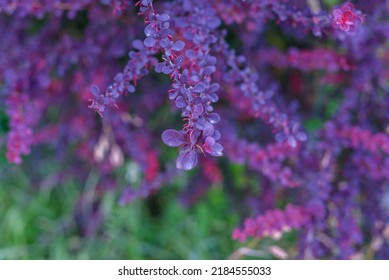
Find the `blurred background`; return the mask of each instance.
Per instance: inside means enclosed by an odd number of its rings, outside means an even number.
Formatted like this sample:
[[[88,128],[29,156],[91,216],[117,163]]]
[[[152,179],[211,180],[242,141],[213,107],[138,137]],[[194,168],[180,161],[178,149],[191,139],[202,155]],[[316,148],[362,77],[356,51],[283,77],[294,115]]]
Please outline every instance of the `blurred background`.
[[[166,96],[172,82],[167,75],[157,75],[149,64],[142,69],[135,93],[123,94],[118,99],[118,109],[107,109],[103,119],[91,108],[91,85],[96,84],[102,92],[115,80],[115,74],[127,68],[128,58],[142,52],[131,44],[135,38],[144,38],[144,22],[135,9],[121,5],[132,1],[102,0],[98,3],[82,0],[80,5],[57,5],[53,14],[53,2],[0,12],[0,122],[0,259],[229,259],[346,258],[387,258],[389,250],[389,214],[388,154],[357,138],[362,135],[384,142],[387,136],[389,73],[388,26],[389,1],[355,1],[362,10],[371,16],[355,37],[332,27],[330,20],[333,7],[344,2],[337,0],[295,0],[287,7],[268,4],[268,13],[242,9],[251,2],[214,1],[222,22],[219,30],[227,30],[226,45],[248,58],[247,63],[232,51],[229,55],[238,62],[237,73],[250,73],[235,81],[236,73],[226,66],[227,57],[219,53],[214,82],[221,84],[220,99],[215,108],[221,119],[216,128],[221,130],[225,156],[218,158],[201,155],[198,166],[189,172],[177,171],[175,164],[178,152],[162,143],[161,134],[166,128],[182,128],[180,112]],[[258,119],[258,111],[251,107],[256,96],[243,96],[253,80],[271,109],[279,110],[280,122],[300,124],[292,127],[306,132],[309,140],[294,149],[284,143],[276,143],[273,129],[266,118]],[[242,243],[232,238],[234,229],[243,225],[244,218],[270,213],[268,227],[277,234],[287,231],[277,241],[268,237],[269,233],[259,233],[263,239],[253,238],[254,231],[247,230],[248,241]],[[304,207],[313,213],[309,221],[285,229],[287,215],[272,216],[274,209],[285,209],[289,203]],[[170,10],[179,27],[181,17],[192,17],[174,5],[174,1],[156,1],[157,10]],[[310,15],[319,2],[322,8],[317,18]],[[177,28],[177,38],[184,38],[185,28]]]
[[[180,188],[177,184],[167,186],[151,198],[136,201],[128,205],[122,206],[117,203],[118,193],[114,191],[105,193],[100,202],[100,215],[105,217],[97,231],[90,230],[90,235],[82,235],[78,226],[86,222],[92,228],[95,221],[83,221],[83,219],[102,218],[93,216],[93,202],[89,209],[80,209],[77,216],[75,209],[80,197],[80,189],[85,200],[93,199],[93,188],[99,175],[92,172],[83,186],[78,185],[71,178],[64,183],[57,184],[55,177],[48,176],[42,181],[31,181],[28,168],[10,166],[2,156],[0,174],[0,259],[226,259],[241,246],[240,243],[231,239],[232,230],[239,222],[228,201],[221,185],[215,185],[195,206],[185,207],[177,198]],[[52,163],[45,166],[41,172],[47,172],[52,168],[62,168]]]

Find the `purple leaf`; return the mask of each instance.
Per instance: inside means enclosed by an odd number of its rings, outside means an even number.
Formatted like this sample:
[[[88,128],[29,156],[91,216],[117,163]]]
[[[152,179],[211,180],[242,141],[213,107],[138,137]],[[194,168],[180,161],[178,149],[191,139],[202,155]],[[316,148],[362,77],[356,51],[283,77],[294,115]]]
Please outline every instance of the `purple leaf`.
[[[150,37],[149,37],[144,40],[144,44],[145,46],[150,48],[155,46],[156,42],[156,40],[154,38]]]
[[[197,117],[201,115],[204,111],[204,107],[200,104],[197,104],[193,106],[193,117]]]
[[[279,133],[276,133],[275,138],[277,142],[281,142],[285,140],[286,138],[286,137],[285,133],[281,132],[277,132]]]
[[[189,59],[195,59],[197,56],[196,52],[190,49],[186,51],[185,54]]]
[[[160,14],[162,15],[157,15],[157,19],[163,21],[168,21],[170,18],[171,17],[167,14]]]
[[[142,5],[146,6],[150,4],[151,4],[152,0],[142,0],[141,3]]]
[[[204,130],[205,128],[205,126],[207,122],[204,118],[200,118],[196,123],[196,127],[201,130]]]
[[[94,84],[90,86],[90,91],[92,92],[93,96],[98,97],[100,94],[100,90],[98,86]]]
[[[170,31],[171,30],[167,28],[163,28],[165,29],[160,30],[158,34],[160,38],[165,38],[169,35]],[[168,40],[169,42],[170,45],[170,40]]]
[[[170,43],[171,42],[167,39],[163,39],[159,41],[159,43],[160,47],[165,49],[165,48],[169,47]]]
[[[175,101],[176,106],[179,108],[183,108],[187,105],[184,98],[182,96],[178,96]]]
[[[176,41],[171,49],[175,51],[179,51],[183,50],[184,46],[185,48],[185,43],[182,41],[177,41],[177,43]]]
[[[175,60],[174,64],[175,63],[178,67],[179,66],[183,63],[184,57],[182,56],[178,56]]]
[[[218,83],[214,83],[210,86],[209,91],[211,92],[215,92],[219,90],[220,86]]]
[[[209,136],[209,138],[208,136],[205,140],[205,143],[210,147],[211,147],[215,144],[215,140],[214,138]]]
[[[207,66],[203,71],[203,75],[205,76],[209,76],[216,71],[216,68],[213,66]]]
[[[293,136],[289,136],[291,137],[288,137],[287,141],[289,145],[293,148],[295,148],[297,146],[297,142],[295,138]]]
[[[220,139],[221,137],[221,133],[217,130],[215,130],[213,135],[212,136],[216,141]]]
[[[223,147],[218,143],[213,143],[215,144],[211,146],[211,151],[209,153],[210,155],[215,156],[221,156],[224,154],[222,153]]]
[[[149,24],[145,27],[144,32],[146,36],[147,37],[149,37],[156,32],[154,30],[152,24]]]
[[[210,123],[206,121],[204,127],[203,131],[203,135],[206,137],[207,136],[212,136],[214,132],[214,126]]]
[[[118,73],[114,78],[115,82],[121,83],[123,81],[124,77],[123,73]]]
[[[176,161],[176,167],[179,169],[188,170],[192,169],[196,166],[198,159],[196,152],[193,150],[189,150],[191,151],[180,153]]]
[[[196,84],[193,90],[195,92],[199,93],[204,92],[205,88],[205,85],[202,83],[198,83],[200,84]]]
[[[162,62],[158,63],[155,67],[155,71],[158,73],[162,72],[163,67],[167,66],[166,65],[166,62]]]
[[[301,141],[306,141],[308,137],[307,136],[304,132],[299,132],[296,134],[296,138]]]
[[[129,84],[127,88],[128,92],[132,93],[135,92],[135,87],[134,86],[130,84],[130,86]]]
[[[132,42],[132,46],[136,49],[139,50],[143,50],[144,48],[144,47],[141,40],[135,40]]]
[[[171,147],[176,147],[181,145],[186,142],[181,132],[177,131],[173,129],[168,129],[162,133],[162,139],[165,144]]]
[[[169,98],[170,100],[174,100],[177,96],[178,95],[178,91],[176,90],[169,93]]]
[[[212,19],[207,22],[209,27],[213,29],[214,28],[216,28],[221,25],[221,20],[217,17],[215,16],[211,18]]]
[[[199,134],[200,134],[198,130],[193,130],[190,134],[190,140],[192,145],[195,145],[197,142]]]
[[[217,102],[219,100],[218,95],[214,93],[210,93],[209,96],[209,100],[212,102]]]
[[[173,68],[169,66],[164,66],[162,69],[162,73],[166,74],[170,74],[173,70]]]
[[[211,113],[208,117],[209,122],[212,124],[218,123],[220,121],[220,117],[219,114],[215,113]]]

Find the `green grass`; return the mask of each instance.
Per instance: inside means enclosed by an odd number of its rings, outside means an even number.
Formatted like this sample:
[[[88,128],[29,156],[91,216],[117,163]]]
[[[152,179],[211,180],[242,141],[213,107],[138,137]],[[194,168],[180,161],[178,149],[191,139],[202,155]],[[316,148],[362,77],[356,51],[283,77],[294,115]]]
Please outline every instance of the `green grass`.
[[[50,183],[32,182],[27,172],[18,167],[10,167],[6,163],[0,174],[0,259],[226,259],[234,251],[241,246],[238,242],[231,240],[232,229],[240,223],[238,217],[230,212],[231,208],[222,188],[213,187],[204,198],[192,208],[185,208],[178,202],[179,190],[173,186],[167,186],[151,199],[140,201],[124,206],[117,205],[118,192],[110,191],[103,196],[101,203],[103,222],[95,235],[81,238],[77,230],[74,217],[74,206],[84,186],[77,185],[72,179],[49,188]],[[46,177],[46,182],[55,181],[55,178]]]

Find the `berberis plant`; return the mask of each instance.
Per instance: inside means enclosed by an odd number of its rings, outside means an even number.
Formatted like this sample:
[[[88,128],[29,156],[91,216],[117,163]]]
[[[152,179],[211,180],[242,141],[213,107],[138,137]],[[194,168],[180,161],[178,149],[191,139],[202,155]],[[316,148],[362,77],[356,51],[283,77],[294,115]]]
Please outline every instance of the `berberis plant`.
[[[97,202],[107,190],[115,189],[121,193],[118,203],[124,204],[156,194],[160,188],[178,184],[185,185],[188,204],[194,204],[212,186],[222,186],[240,216],[250,216],[229,235],[238,240],[269,238],[278,241],[289,231],[295,232],[292,258],[372,258],[389,259],[389,0],[362,0],[341,3],[335,0],[180,0],[162,1],[142,0],[135,3],[129,0],[0,0],[0,61],[1,139],[9,164],[37,164],[41,161],[59,161],[64,163],[58,177],[64,180],[71,175],[83,182],[91,169],[99,170]],[[97,204],[90,220],[99,220]]]

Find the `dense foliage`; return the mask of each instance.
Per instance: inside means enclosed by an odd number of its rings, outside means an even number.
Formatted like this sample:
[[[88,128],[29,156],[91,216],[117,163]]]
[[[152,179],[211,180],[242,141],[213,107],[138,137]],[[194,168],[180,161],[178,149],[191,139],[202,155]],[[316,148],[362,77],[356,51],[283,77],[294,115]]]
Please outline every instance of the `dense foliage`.
[[[72,213],[82,236],[94,235],[107,218],[102,213],[102,199],[113,190],[120,195],[117,203],[125,204],[157,195],[162,187],[184,189],[177,195],[184,206],[191,207],[200,201],[210,189],[221,187],[230,203],[226,217],[234,213],[244,222],[232,232],[224,232],[236,241],[274,239],[273,256],[310,259],[315,258],[389,258],[389,2],[384,0],[358,1],[341,3],[335,0],[179,0],[170,1],[88,0],[0,0],[0,27],[2,38],[0,45],[0,146],[9,163],[24,166],[33,181],[60,184],[70,180],[93,185],[91,196],[82,191]],[[3,182],[14,173],[0,172]],[[292,239],[285,248],[282,238]],[[284,233],[294,230],[295,237]],[[47,168],[51,162],[59,168]]]

